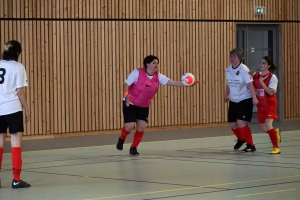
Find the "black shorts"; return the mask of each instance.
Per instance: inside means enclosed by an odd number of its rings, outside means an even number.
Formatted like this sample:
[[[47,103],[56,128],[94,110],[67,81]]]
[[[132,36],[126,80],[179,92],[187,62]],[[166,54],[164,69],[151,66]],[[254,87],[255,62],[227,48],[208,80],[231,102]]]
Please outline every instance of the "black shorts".
[[[21,111],[18,112],[6,115],[0,116],[0,133],[7,133],[7,128],[9,128],[9,133],[13,134],[16,133],[20,132],[24,132],[23,114],[23,112]]]
[[[228,122],[237,122],[237,120],[242,120],[246,121],[251,122],[253,109],[253,105],[252,98],[250,98],[241,101],[237,103],[235,103],[231,101],[229,103],[228,118]]]
[[[144,108],[142,107],[138,107],[134,105],[129,105],[129,107],[128,108],[123,100],[123,107],[124,123],[135,122],[137,121],[135,120],[142,120],[148,123],[149,107]]]

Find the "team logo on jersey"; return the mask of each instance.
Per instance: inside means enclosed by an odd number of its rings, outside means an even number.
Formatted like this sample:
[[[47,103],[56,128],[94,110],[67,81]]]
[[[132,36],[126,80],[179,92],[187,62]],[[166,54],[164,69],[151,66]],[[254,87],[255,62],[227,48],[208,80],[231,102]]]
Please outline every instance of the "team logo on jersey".
[[[240,71],[237,71],[236,73],[237,77],[240,73]]]

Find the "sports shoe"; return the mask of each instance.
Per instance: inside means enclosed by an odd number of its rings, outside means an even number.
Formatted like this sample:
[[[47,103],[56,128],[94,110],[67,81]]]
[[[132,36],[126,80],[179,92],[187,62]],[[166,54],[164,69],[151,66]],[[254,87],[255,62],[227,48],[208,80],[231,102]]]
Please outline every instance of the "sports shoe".
[[[131,155],[138,156],[139,156],[139,152],[138,154],[137,149],[135,146],[134,148],[130,148],[129,154],[130,153]]]
[[[121,151],[122,149],[123,151],[123,145],[125,140],[122,140],[119,136],[118,142],[116,146],[117,149]]]
[[[256,150],[255,146],[253,145],[254,146],[247,144],[247,147],[241,151],[244,152],[255,152]]]
[[[234,147],[235,150],[239,149],[245,142],[245,140],[236,140],[237,142]]]
[[[26,188],[31,186],[31,185],[21,180],[18,181],[14,180],[12,182],[12,188],[16,189],[19,188]]]
[[[274,129],[276,130],[276,134],[278,143],[281,143],[281,133],[280,135],[281,131],[279,128]]]
[[[270,154],[280,154],[281,153],[279,148],[275,147],[274,147],[272,151],[271,150]]]

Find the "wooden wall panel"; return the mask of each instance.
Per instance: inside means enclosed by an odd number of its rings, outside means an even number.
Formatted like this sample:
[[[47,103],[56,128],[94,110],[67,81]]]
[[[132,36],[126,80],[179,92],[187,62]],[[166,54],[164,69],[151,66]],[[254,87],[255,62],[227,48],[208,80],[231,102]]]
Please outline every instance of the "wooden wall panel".
[[[248,0],[244,1],[230,0],[199,1],[195,0],[127,0],[121,1],[101,0],[69,1],[47,0],[1,0],[0,5],[0,38],[1,48],[7,40],[16,39],[21,42],[23,49],[20,60],[26,67],[30,86],[26,88],[26,96],[30,108],[31,120],[26,126],[26,135],[42,135],[62,133],[100,131],[119,129],[123,123],[121,102],[125,77],[134,69],[141,67],[144,56],[155,53],[160,59],[160,72],[174,80],[180,80],[181,75],[186,72],[192,72],[202,83],[192,88],[180,88],[161,86],[152,104],[149,119],[149,127],[220,123],[227,122],[227,104],[223,103],[225,84],[225,69],[229,62],[228,53],[235,45],[236,23],[257,23],[262,20],[276,20],[282,29],[281,66],[284,100],[284,118],[289,119],[300,119],[299,70],[300,23],[299,4],[297,0]],[[256,5],[266,6],[267,14],[263,16],[254,16],[253,10]],[[140,19],[152,19],[144,21]]]
[[[115,0],[63,0],[65,1],[53,0],[48,1],[44,0],[2,0],[0,3],[0,18],[40,18],[42,14],[44,18],[59,19],[76,19],[80,18],[95,19],[99,18],[106,19],[118,19],[122,18],[139,19],[189,19],[212,20],[296,20],[300,20],[299,12],[300,6],[298,0],[214,0],[210,1],[204,0],[121,0],[123,1]],[[254,8],[257,6],[265,6],[267,10],[267,14],[262,16],[254,16]],[[41,12],[47,7],[48,12]],[[196,16],[194,13],[198,13]]]
[[[282,44],[283,44],[282,48],[283,56],[282,54],[284,60],[282,68],[283,68],[284,79],[285,80],[281,82],[284,84],[284,115],[286,119],[292,118],[299,118],[300,114],[300,109],[299,102],[300,98],[299,87],[300,86],[299,79],[300,74],[299,71],[299,64],[298,64],[300,60],[299,55],[299,49],[300,41],[299,37],[300,31],[300,23],[288,23],[283,25],[282,26],[283,33]]]

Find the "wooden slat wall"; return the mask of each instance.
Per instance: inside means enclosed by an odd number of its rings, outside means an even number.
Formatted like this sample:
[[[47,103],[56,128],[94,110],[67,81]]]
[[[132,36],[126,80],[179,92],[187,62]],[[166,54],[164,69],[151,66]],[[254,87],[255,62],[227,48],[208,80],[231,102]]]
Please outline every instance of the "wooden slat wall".
[[[143,57],[149,54],[159,55],[160,61],[160,72],[175,80],[180,80],[181,75],[186,72],[192,72],[202,83],[192,88],[179,88],[162,86],[157,94],[151,107],[149,126],[165,126],[221,123],[227,120],[227,106],[223,101],[225,82],[225,68],[229,63],[228,52],[235,47],[236,20],[252,20],[255,24],[262,20],[279,20],[282,27],[282,45],[281,52],[283,80],[280,81],[284,86],[284,119],[300,118],[299,74],[300,20],[298,0],[251,0],[246,1],[232,0],[216,0],[212,1],[184,0],[74,0],[57,1],[53,0],[0,0],[0,43],[4,44],[7,40],[16,39],[20,41],[24,50],[19,60],[25,65],[29,81],[29,86],[26,91],[32,119],[26,127],[26,134],[31,135],[109,130],[118,129],[122,126],[121,98],[123,93],[122,89],[126,76],[134,69],[142,66]],[[267,12],[266,16],[254,16],[254,6],[266,6]],[[140,19],[154,19],[151,21],[140,21]],[[183,19],[192,19],[189,21],[178,21]],[[291,22],[287,20],[298,20],[298,22]]]
[[[72,19],[76,18],[103,19],[117,19],[121,18],[144,19],[190,19],[213,20],[300,20],[299,16],[300,4],[298,0],[214,0],[209,1],[205,0],[61,0],[0,0],[0,18],[48,18],[63,19],[68,18]],[[267,8],[267,13],[263,16],[254,16],[254,8],[257,6],[263,6]]]

